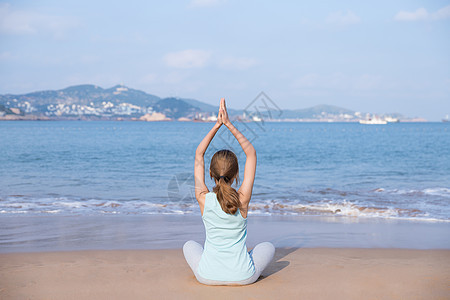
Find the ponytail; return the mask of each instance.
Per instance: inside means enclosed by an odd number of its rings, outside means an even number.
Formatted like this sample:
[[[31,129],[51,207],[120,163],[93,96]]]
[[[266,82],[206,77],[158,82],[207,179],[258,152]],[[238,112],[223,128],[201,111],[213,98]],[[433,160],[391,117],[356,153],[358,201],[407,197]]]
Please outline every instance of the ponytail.
[[[238,193],[231,185],[235,180],[238,184],[239,166],[236,155],[232,151],[224,149],[216,152],[211,159],[210,172],[210,176],[215,179],[216,185],[213,189],[217,196],[217,199],[222,209],[225,213],[234,215],[241,206]]]
[[[222,209],[225,213],[234,215],[240,207],[241,205],[237,191],[227,183],[225,179],[226,177],[221,176],[217,181],[217,185],[213,189],[217,196],[218,201]]]

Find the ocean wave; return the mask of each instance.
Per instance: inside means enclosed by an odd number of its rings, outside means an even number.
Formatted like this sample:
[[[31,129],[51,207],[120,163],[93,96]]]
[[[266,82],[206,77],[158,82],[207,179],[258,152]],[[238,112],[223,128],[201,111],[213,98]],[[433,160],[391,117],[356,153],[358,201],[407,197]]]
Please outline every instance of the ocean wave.
[[[186,214],[200,214],[197,201],[168,201],[146,200],[123,200],[89,199],[62,197],[49,197],[37,198],[17,195],[0,199],[0,214],[59,214],[64,215],[83,214],[87,215],[104,214],[175,214],[179,215]],[[381,201],[376,205],[365,202],[351,201],[344,199],[333,200],[325,199],[307,202],[266,200],[258,199],[253,199],[249,208],[249,215],[302,215],[335,216],[362,218],[408,219],[450,222],[449,216],[430,213],[426,206],[412,205],[407,208],[390,205],[381,205]],[[446,192],[445,189],[429,189],[429,193],[439,193]]]
[[[389,194],[406,195],[427,195],[445,197],[450,197],[450,188],[443,187],[439,187],[419,189],[389,189],[381,187],[375,189],[367,190],[355,190],[351,191],[341,190],[330,188],[321,189],[317,190],[306,190],[307,193],[325,196],[333,195],[334,196],[344,196],[342,197],[351,196],[366,196],[374,193],[381,194],[385,193]]]
[[[430,195],[445,196],[450,196],[450,188],[431,188],[427,189],[425,189],[424,188],[423,193]]]
[[[24,196],[22,197],[8,197],[0,201],[0,214],[12,214],[16,213],[31,214],[53,214],[57,213],[66,214],[146,214],[153,214],[172,213],[177,214],[186,213],[193,213],[195,207],[193,204],[173,202],[161,203],[155,203],[150,201],[140,200],[130,200],[126,201],[114,200],[90,199],[70,199],[66,197],[46,198],[32,198]]]
[[[446,198],[450,197],[450,188],[441,187],[437,187],[435,188],[427,188],[419,190],[413,189],[406,190],[402,189],[397,189],[386,191],[389,193],[403,195],[416,195],[414,196],[421,195],[427,195],[438,196]]]
[[[360,217],[393,218],[433,219],[438,220],[438,218],[430,218],[429,214],[418,209],[409,209],[389,207],[374,207],[359,205],[344,200],[341,202],[326,201],[307,204],[291,204],[269,203],[262,204],[256,203],[250,205],[250,211],[255,214],[259,213],[278,214],[319,215],[331,215],[351,217]]]

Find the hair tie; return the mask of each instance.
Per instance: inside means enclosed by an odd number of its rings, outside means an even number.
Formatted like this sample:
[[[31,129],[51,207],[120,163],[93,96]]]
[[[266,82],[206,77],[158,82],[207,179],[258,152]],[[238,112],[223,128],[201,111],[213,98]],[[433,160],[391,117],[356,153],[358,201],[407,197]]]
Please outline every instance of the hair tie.
[[[221,178],[222,179],[223,178],[226,183],[228,181],[226,176],[220,176],[219,178],[219,182]]]

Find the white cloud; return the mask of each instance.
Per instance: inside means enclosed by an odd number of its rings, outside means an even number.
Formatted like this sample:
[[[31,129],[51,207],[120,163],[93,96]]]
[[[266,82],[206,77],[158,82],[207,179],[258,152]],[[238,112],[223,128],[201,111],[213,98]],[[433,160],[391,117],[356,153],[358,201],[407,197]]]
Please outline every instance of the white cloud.
[[[250,68],[258,64],[258,63],[255,59],[242,57],[241,58],[237,57],[226,57],[221,60],[220,60],[218,64],[220,68],[228,70],[245,70]]]
[[[331,13],[326,19],[326,22],[330,24],[339,25],[350,25],[360,23],[361,21],[360,17],[356,15],[356,14],[349,10],[345,12],[340,11]]]
[[[225,2],[225,0],[193,0],[190,2],[190,6],[193,7],[206,7],[215,6],[221,4]]]
[[[433,13],[429,13],[425,8],[419,8],[415,11],[411,12],[405,11],[401,11],[396,14],[394,18],[395,20],[400,21],[410,21],[433,20],[438,20],[448,18],[450,17],[450,5],[445,7],[444,7]]]
[[[442,19],[449,18],[450,16],[450,5],[447,6],[440,9],[436,12],[432,14],[432,18],[438,20],[438,19]]]
[[[202,50],[187,49],[182,51],[167,53],[163,58],[166,64],[170,67],[186,69],[193,68],[200,68],[205,66],[209,60],[211,56],[211,52]]]
[[[56,38],[62,38],[67,30],[78,26],[77,20],[71,17],[67,17],[47,15],[29,11],[13,10],[10,4],[4,3],[0,5],[0,34],[22,35],[44,33],[48,33],[52,35]]]
[[[400,21],[411,21],[424,20],[428,18],[430,16],[429,15],[426,9],[422,8],[420,8],[413,12],[401,11],[399,13],[398,12],[394,18],[395,20]]]

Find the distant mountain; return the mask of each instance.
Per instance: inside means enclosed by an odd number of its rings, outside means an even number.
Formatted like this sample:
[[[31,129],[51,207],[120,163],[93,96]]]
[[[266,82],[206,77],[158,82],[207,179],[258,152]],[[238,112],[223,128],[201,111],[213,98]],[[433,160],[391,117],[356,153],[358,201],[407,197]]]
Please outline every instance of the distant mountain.
[[[161,98],[138,90],[131,89],[122,85],[117,85],[108,89],[104,89],[98,86],[92,85],[78,85],[59,90],[40,91],[21,95],[0,95],[0,103],[7,107],[13,107],[18,108],[27,114],[47,116],[48,117],[104,117],[137,115],[145,113]]]
[[[68,87],[64,89],[40,91],[19,95],[6,94],[0,96],[0,115],[30,115],[54,118],[80,118],[84,119],[95,118],[109,119],[118,117],[125,118],[136,118],[149,113],[156,112],[163,113],[167,118],[177,119],[182,117],[191,118],[205,118],[217,113],[218,107],[194,99],[172,98],[163,98],[121,85],[105,89],[95,85],[86,84]],[[230,115],[237,114],[235,110],[229,109]]]
[[[216,115],[219,109],[219,105],[216,106],[205,103],[194,99],[189,99],[181,98],[179,99],[193,106],[197,107],[203,112],[216,113]],[[241,114],[244,112],[241,110],[236,110],[231,108],[227,108],[227,109],[231,116],[232,115],[236,115]]]
[[[179,99],[191,105],[200,109],[201,111],[206,112],[217,112],[219,108],[218,104],[217,106],[216,106],[205,103],[197,100],[191,99],[186,99],[182,98],[184,99]]]
[[[121,85],[117,85],[107,90],[95,85],[77,85],[60,90],[52,91],[53,90],[35,92],[22,95],[0,95],[0,103],[9,100],[17,99],[19,101],[27,101],[38,106],[58,103],[73,104],[90,104],[92,101],[95,105],[104,101],[109,101],[113,103],[128,102],[141,106],[151,105],[161,99],[159,97],[137,90],[131,89]]]
[[[183,117],[194,117],[196,112],[197,113],[202,111],[200,108],[192,105],[183,100],[176,98],[165,98],[155,103],[153,107],[154,111],[162,113],[168,117],[177,119]],[[200,104],[202,102],[196,101]]]
[[[147,119],[151,119],[151,115],[156,112],[166,116],[163,118],[177,119],[182,118],[206,120],[213,120],[218,110],[218,105],[211,105],[194,99],[182,98],[163,98],[121,85],[117,85],[107,89],[94,85],[87,84],[68,87],[60,90],[51,90],[34,92],[20,95],[14,95],[10,94],[0,95],[0,118],[7,119],[128,119],[137,119],[148,114]],[[358,113],[348,109],[329,105],[318,105],[313,107],[302,109],[278,111],[273,114],[268,111],[256,111],[252,112],[228,108],[230,117],[245,121],[255,121],[268,120],[274,117],[280,120],[325,121],[356,121],[370,117],[369,114]],[[256,106],[264,109],[265,105]]]

